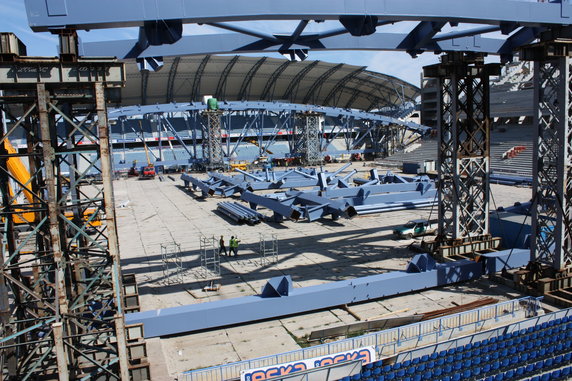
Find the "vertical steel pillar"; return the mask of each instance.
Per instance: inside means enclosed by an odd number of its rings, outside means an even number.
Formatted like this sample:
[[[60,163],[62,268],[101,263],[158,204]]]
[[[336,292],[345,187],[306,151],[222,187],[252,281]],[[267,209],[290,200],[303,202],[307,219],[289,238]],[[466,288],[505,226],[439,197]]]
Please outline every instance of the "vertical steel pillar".
[[[438,78],[440,90],[440,112],[438,120],[439,130],[438,172],[439,186],[439,233],[438,240],[442,242],[473,237],[483,236],[489,234],[489,166],[490,144],[489,89],[489,77],[501,70],[497,64],[484,64],[483,57],[470,55],[463,53],[448,53],[442,57],[442,63],[424,68],[424,76]]]
[[[0,372],[10,380],[35,379],[75,379],[130,380],[130,368],[124,322],[123,294],[112,186],[111,158],[104,92],[122,86],[125,79],[123,65],[113,60],[81,60],[68,62],[53,58],[17,57],[0,63],[0,90],[10,90],[11,96],[0,95],[0,108],[5,112],[7,129],[0,134],[0,188],[2,195],[0,214],[4,232],[0,273],[0,320],[2,332],[0,340]],[[7,73],[26,73],[40,71],[45,83],[30,75],[16,76]],[[10,144],[24,135],[26,145],[14,148]]]
[[[532,230],[531,261],[551,266],[556,270],[562,270],[572,265],[572,69],[572,59],[567,47],[550,43],[525,52],[526,57],[535,60],[534,71],[534,90],[535,104],[534,123],[536,132],[534,148]],[[553,48],[544,50],[549,46]]]
[[[298,122],[297,125],[298,144],[296,146],[296,152],[307,165],[315,165],[320,164],[322,159],[321,154],[321,138],[322,134],[321,121],[321,114],[315,113],[306,113],[297,115]]]
[[[203,157],[206,163],[207,169],[214,169],[223,168],[224,164],[224,157],[222,145],[221,118],[222,112],[218,110],[207,110],[202,113],[203,119],[202,139]]]

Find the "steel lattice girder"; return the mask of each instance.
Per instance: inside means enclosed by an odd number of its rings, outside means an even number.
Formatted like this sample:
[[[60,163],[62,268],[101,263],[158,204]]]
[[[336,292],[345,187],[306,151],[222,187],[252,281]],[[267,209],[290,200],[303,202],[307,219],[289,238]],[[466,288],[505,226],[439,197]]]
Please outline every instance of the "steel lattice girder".
[[[48,90],[43,83],[0,83],[0,89],[9,88],[21,97],[0,97],[0,105],[6,114],[8,130],[2,137],[2,143],[19,129],[24,129],[28,147],[23,154],[8,150],[2,144],[0,164],[0,183],[3,200],[0,215],[4,223],[0,278],[2,330],[1,371],[16,379],[33,378],[50,375],[73,379],[89,374],[106,379],[129,379],[129,366],[124,323],[123,296],[111,179],[111,165],[103,83],[77,83],[73,76],[60,88],[52,83]],[[29,175],[9,168],[8,160],[18,162],[20,158],[27,159],[30,171],[29,180],[23,183],[22,178]],[[86,185],[86,179],[95,172],[101,175],[102,183]],[[16,224],[30,232],[18,244]],[[20,186],[10,197],[9,181]],[[26,111],[21,115],[14,112],[20,107]],[[67,64],[81,67],[82,62]],[[61,121],[64,128],[54,128]],[[70,88],[76,96],[70,98]],[[4,62],[3,68],[13,64]],[[41,60],[35,63],[41,68]]]
[[[489,180],[490,136],[489,101],[489,76],[497,73],[501,69],[496,65],[485,65],[466,56],[450,55],[443,58],[444,63],[430,66],[424,68],[426,77],[438,77],[442,95],[438,101],[441,110],[439,120],[439,144],[438,161],[439,183],[439,239],[455,239],[488,234],[489,226]]]
[[[531,260],[551,265],[557,270],[572,266],[572,100],[572,59],[568,57],[550,58],[535,62],[535,118],[534,123],[537,127],[537,134],[534,146],[534,162],[533,207],[532,228],[533,234]]]
[[[297,115],[297,121],[295,129],[295,136],[297,140],[294,144],[293,155],[302,157],[305,163],[309,165],[315,165],[321,163],[321,143],[322,129],[321,122],[323,118],[319,113],[305,113]]]

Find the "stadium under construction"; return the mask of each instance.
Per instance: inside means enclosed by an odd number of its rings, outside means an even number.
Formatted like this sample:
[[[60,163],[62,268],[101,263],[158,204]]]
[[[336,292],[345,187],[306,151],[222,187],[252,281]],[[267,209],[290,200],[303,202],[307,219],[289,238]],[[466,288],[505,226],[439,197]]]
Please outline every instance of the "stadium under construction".
[[[270,2],[265,0],[196,2],[135,0],[87,2],[24,0],[28,25],[34,33],[50,32],[59,39],[57,57],[39,57],[10,30],[0,34],[0,175],[2,250],[0,265],[0,380],[177,380],[181,381],[342,380],[572,380],[572,150],[570,20],[572,4],[565,1],[485,0],[478,2],[413,0],[301,2]],[[324,51],[384,51],[439,55],[439,63],[423,66],[419,86],[364,66],[313,60],[312,53]],[[138,39],[83,37],[116,27],[136,30]]]

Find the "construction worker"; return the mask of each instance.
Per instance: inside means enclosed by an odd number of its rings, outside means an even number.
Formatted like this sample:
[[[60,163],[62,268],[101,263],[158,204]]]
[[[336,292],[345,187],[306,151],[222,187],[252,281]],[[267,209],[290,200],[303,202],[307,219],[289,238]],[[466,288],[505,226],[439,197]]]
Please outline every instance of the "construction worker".
[[[240,241],[233,236],[232,235],[229,243],[230,251],[232,254],[233,252],[235,257],[236,256],[238,255],[238,245]]]
[[[227,256],[228,254],[226,249],[223,235],[220,236],[219,245],[219,255],[223,255],[221,254],[224,250],[224,255]]]

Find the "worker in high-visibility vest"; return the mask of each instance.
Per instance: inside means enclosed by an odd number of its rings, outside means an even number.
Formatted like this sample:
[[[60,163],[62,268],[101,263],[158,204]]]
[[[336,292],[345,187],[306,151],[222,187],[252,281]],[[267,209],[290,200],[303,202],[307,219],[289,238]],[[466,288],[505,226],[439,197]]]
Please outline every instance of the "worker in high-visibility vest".
[[[230,252],[235,254],[233,255],[236,256],[238,255],[238,247],[240,240],[237,239],[233,236],[231,236],[231,238],[229,242]]]

